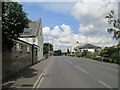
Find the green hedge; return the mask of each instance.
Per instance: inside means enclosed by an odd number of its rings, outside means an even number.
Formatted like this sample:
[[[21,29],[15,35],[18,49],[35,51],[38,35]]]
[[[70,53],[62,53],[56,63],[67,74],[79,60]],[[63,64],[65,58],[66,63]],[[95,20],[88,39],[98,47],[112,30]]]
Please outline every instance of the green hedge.
[[[120,55],[119,57],[120,53],[119,55],[120,50],[119,52],[120,48],[119,46],[119,48],[112,47],[108,48],[105,48],[106,51],[108,51],[104,53],[109,55],[106,57],[100,56],[100,53],[94,53],[87,51],[89,50],[84,50],[82,53],[78,52],[77,53],[77,57],[83,57],[92,59],[106,62],[115,63],[120,64],[120,59],[119,61],[120,57],[119,59]],[[103,50],[101,53],[103,54]]]

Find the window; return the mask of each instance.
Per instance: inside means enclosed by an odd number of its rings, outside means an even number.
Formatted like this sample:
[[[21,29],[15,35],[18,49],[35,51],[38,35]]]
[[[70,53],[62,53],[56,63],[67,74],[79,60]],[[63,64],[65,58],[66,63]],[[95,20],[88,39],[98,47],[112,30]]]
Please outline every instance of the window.
[[[36,41],[36,39],[35,38],[32,39],[33,41],[34,44]]]
[[[31,47],[27,46],[27,52],[30,52],[30,48]]]
[[[21,51],[21,44],[20,43],[16,43],[16,51]]]
[[[32,32],[32,30],[30,29],[25,29],[23,32],[23,34],[31,34]]]

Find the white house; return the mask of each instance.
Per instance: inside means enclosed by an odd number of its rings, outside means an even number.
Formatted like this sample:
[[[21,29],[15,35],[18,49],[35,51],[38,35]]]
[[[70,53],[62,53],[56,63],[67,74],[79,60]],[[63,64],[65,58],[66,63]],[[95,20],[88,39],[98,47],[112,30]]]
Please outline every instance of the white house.
[[[78,46],[76,47],[76,51],[80,52],[84,52],[82,51],[87,50],[93,53],[94,52],[98,52],[96,51],[100,50],[101,47],[89,44],[85,44],[87,45]]]
[[[74,54],[76,51],[76,47],[81,46],[81,45],[78,41],[75,43],[69,48],[71,55],[75,55]]]
[[[36,21],[31,21],[29,24],[29,28],[25,28],[23,33],[22,33],[20,38],[19,39],[31,44],[32,44],[37,47],[37,52],[38,60],[39,62],[42,58],[43,60],[43,39],[42,24],[41,19]],[[27,49],[29,50],[29,46]]]

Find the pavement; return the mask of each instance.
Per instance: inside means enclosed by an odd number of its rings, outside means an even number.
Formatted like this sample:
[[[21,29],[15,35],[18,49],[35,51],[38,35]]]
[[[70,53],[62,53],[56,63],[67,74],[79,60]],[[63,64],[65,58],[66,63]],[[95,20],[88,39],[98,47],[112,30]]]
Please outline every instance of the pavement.
[[[2,89],[14,89],[17,90],[15,89],[27,88],[31,89],[32,88],[36,85],[35,84],[37,81],[39,77],[43,72],[44,70],[51,61],[53,58],[53,56],[52,56],[47,59],[45,59],[30,67],[23,69],[25,70],[20,71],[6,79],[6,80],[3,81],[2,85]]]
[[[101,64],[90,62],[92,61],[85,60],[78,58],[71,57],[65,56],[56,56],[58,57],[54,57],[53,61],[50,64],[45,73],[44,73],[37,86],[37,88],[89,88],[99,88],[107,90],[118,90],[118,69],[110,67]]]

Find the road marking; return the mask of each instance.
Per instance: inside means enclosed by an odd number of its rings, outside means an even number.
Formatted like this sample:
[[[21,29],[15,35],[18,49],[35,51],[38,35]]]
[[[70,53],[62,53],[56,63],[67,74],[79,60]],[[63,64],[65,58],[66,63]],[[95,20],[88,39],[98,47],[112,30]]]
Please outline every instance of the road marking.
[[[110,86],[101,81],[99,81],[100,83],[109,88],[112,89]]]
[[[39,85],[38,84],[40,81],[43,75],[48,69],[49,65],[50,66],[54,59],[54,56],[52,60],[48,65],[40,75],[35,83],[32,88],[34,89],[32,90],[37,89],[35,88]]]
[[[70,62],[68,63],[72,64],[74,63]]]
[[[81,70],[85,73],[89,73],[87,72],[78,66],[75,65],[75,67]]]

